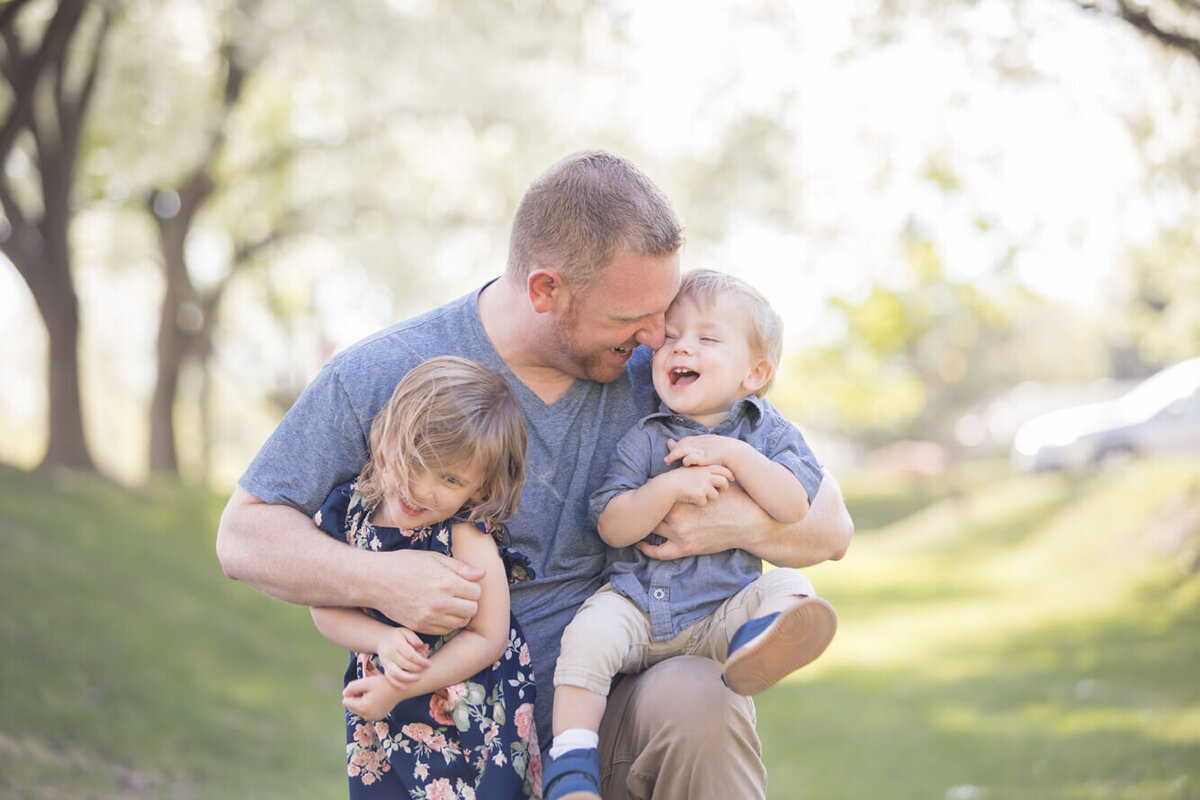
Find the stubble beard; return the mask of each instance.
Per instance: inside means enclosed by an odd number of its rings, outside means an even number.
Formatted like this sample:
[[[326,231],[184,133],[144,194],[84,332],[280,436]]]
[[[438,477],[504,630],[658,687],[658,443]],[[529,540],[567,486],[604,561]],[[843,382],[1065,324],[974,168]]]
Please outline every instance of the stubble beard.
[[[619,365],[613,362],[613,348],[599,349],[598,345],[587,351],[578,344],[578,315],[576,307],[572,303],[557,324],[555,343],[560,369],[576,378],[603,383],[615,381],[625,373],[624,364]]]

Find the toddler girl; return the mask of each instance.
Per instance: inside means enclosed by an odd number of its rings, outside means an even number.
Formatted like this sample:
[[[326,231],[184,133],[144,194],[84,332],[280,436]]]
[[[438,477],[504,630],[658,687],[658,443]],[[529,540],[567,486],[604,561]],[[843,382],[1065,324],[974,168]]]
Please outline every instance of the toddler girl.
[[[524,558],[508,550],[508,534],[502,523],[516,511],[524,478],[526,430],[517,400],[503,377],[470,360],[441,356],[420,364],[404,377],[372,425],[369,438],[370,460],[357,479],[335,489],[314,519],[319,528],[353,546],[375,550],[417,549],[438,552],[486,570],[476,616],[463,628],[440,637],[406,629],[372,609],[312,608],[312,618],[323,635],[352,651],[344,688],[350,797],[477,798],[491,800],[540,796],[541,766],[533,717],[535,690],[528,645],[509,607],[508,584],[534,577]]]

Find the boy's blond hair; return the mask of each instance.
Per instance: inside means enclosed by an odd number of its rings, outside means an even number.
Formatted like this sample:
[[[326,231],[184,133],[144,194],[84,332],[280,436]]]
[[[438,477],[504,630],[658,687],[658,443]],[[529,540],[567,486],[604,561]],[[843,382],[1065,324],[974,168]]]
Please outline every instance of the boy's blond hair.
[[[478,493],[462,510],[470,521],[498,523],[511,518],[517,509],[524,480],[527,434],[523,416],[514,392],[502,376],[478,363],[458,357],[445,356],[429,359],[406,374],[373,422],[369,436],[370,458],[356,485],[368,509],[383,499],[385,480],[393,478],[403,487],[419,472],[478,464],[485,477]]]
[[[746,282],[734,276],[713,270],[698,269],[683,274],[680,288],[673,302],[688,298],[705,307],[712,307],[719,296],[730,296],[738,300],[746,311],[750,323],[748,334],[751,351],[755,356],[765,359],[770,364],[770,375],[767,381],[756,393],[759,397],[765,396],[771,387],[782,356],[782,341],[783,325],[782,318],[772,308],[764,295]]]

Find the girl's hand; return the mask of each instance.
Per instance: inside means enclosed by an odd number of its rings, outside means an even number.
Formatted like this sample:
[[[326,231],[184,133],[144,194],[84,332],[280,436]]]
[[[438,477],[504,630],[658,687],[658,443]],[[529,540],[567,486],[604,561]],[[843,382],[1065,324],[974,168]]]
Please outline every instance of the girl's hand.
[[[395,689],[404,690],[429,666],[429,648],[414,631],[403,627],[395,627],[380,637],[378,655],[387,680]]]
[[[384,676],[372,676],[354,680],[346,686],[343,692],[343,705],[349,710],[368,721],[374,722],[382,719],[404,698],[403,694],[390,685]]]

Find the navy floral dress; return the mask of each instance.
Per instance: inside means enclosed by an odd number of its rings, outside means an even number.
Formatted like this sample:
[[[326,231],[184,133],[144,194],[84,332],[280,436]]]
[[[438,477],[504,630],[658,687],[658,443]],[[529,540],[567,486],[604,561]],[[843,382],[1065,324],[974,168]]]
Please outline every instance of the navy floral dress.
[[[372,723],[347,710],[346,714],[347,754],[350,798],[416,798],[422,800],[506,800],[510,798],[540,797],[541,763],[533,716],[536,693],[528,644],[515,618],[511,618],[508,646],[500,660],[470,678],[436,692],[402,701],[382,720]],[[368,521],[372,509],[365,509],[352,482],[337,487],[313,519],[323,531],[356,547],[380,551],[419,549],[451,555],[451,520],[415,531],[374,525]],[[495,538],[511,584],[534,577],[525,558],[508,550],[508,535],[504,526],[479,526]],[[383,672],[376,655],[352,653],[344,682]],[[452,636],[420,635],[433,652]],[[369,609],[371,616],[392,625],[397,625],[377,611]]]

